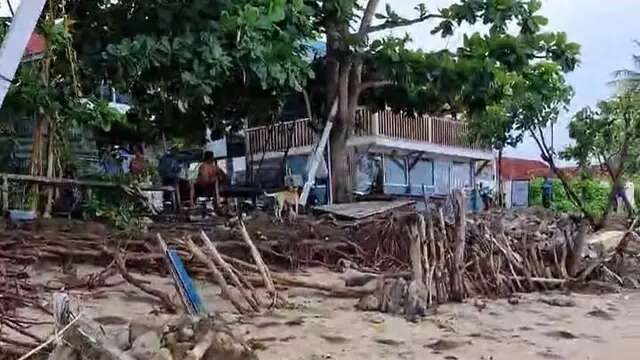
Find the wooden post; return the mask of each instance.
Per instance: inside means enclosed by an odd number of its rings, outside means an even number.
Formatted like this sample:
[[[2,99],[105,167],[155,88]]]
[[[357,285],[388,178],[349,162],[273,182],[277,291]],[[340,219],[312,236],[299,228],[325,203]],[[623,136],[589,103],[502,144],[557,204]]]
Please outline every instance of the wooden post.
[[[179,182],[175,185],[175,189],[172,195],[172,199],[174,207],[174,209],[176,213],[180,212],[181,206],[181,202],[180,189]]]
[[[217,211],[219,209],[220,201],[219,182],[219,181],[216,177],[214,184],[214,207]]]
[[[409,231],[410,237],[410,254],[412,269],[413,276],[413,280],[420,284],[424,283],[423,254],[422,252],[423,248],[422,234],[420,232],[421,228],[421,224],[424,224],[424,219],[419,219],[423,216],[419,215],[415,223],[415,224],[410,225]]]
[[[8,178],[5,174],[2,177],[2,204],[3,214],[6,214],[9,210],[9,200],[8,202],[9,196],[9,185]]]
[[[380,134],[379,127],[379,114],[380,113],[376,112],[374,113],[373,113],[371,118],[372,122],[372,134],[373,136],[377,136]]]
[[[455,223],[453,264],[452,268],[453,274],[452,273],[451,294],[451,300],[456,301],[461,301],[465,298],[464,289],[464,280],[463,275],[465,264],[464,260],[465,244],[466,212],[464,196],[461,190],[457,189],[452,192],[454,209]]]

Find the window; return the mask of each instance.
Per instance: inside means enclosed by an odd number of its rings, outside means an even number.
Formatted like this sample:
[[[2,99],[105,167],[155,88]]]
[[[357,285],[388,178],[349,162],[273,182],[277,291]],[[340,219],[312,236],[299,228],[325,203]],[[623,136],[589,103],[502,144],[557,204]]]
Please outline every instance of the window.
[[[471,172],[470,163],[454,162],[452,170],[453,189],[462,189],[471,187]]]
[[[429,185],[429,186],[433,185],[433,163],[428,160],[422,159],[418,160],[414,167],[410,171],[410,183],[414,186]]]
[[[406,160],[405,158],[389,156],[385,156],[384,161],[384,166],[385,184],[394,185],[407,185],[406,166]]]

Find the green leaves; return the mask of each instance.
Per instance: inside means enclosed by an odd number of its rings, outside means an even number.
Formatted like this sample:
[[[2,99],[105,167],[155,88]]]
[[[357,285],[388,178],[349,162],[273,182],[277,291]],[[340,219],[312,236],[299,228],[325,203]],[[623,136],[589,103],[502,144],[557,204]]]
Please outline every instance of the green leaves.
[[[90,98],[88,99],[83,99],[72,102],[62,113],[62,116],[67,118],[71,121],[74,128],[83,127],[93,127],[108,133],[114,124],[118,124],[122,125],[126,123],[126,116],[114,109],[110,107],[108,102],[97,98]]]
[[[576,113],[569,125],[569,135],[574,140],[574,144],[566,149],[562,155],[565,159],[574,160],[586,167],[594,163],[602,163],[615,168],[614,164],[621,161],[627,168],[640,169],[640,122],[640,98],[633,95],[623,95],[610,100],[599,102],[597,109],[585,108]],[[625,151],[621,150],[627,147]]]
[[[119,89],[130,91],[135,103],[133,113],[142,119],[154,117],[153,126],[160,126],[164,131],[189,132],[195,136],[207,125],[214,128],[227,129],[230,121],[236,125],[254,109],[250,103],[280,104],[285,95],[305,85],[311,69],[304,59],[307,53],[305,42],[315,34],[311,24],[311,9],[304,0],[291,1],[277,0],[192,1],[176,6],[157,6],[153,3],[136,0],[124,0],[111,5],[110,13],[118,13],[117,8],[132,6],[136,10],[125,18],[145,19],[144,24],[131,35],[128,28],[121,26],[106,49],[102,62],[111,70],[111,79],[117,82]],[[270,111],[278,111],[279,105],[262,112],[258,116],[271,116]],[[167,24],[171,24],[171,31],[167,31]]]

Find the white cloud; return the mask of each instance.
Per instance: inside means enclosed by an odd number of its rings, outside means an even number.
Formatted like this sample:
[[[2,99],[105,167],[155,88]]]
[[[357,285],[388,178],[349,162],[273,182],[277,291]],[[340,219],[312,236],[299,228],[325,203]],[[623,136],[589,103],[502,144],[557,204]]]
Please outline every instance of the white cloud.
[[[6,17],[11,15],[9,5],[8,7],[8,2],[10,1],[11,6],[15,12],[17,10],[19,3],[20,5],[21,0],[4,0],[0,0],[0,17]]]
[[[580,68],[567,76],[569,83],[573,86],[576,93],[568,114],[564,114],[555,128],[555,145],[558,150],[569,144],[570,140],[566,128],[571,114],[583,107],[595,105],[599,101],[612,95],[612,90],[608,83],[614,70],[631,66],[631,54],[640,52],[633,44],[633,39],[640,39],[640,28],[637,17],[640,12],[640,0],[618,0],[614,1],[590,0],[543,0],[543,6],[541,13],[549,19],[549,23],[545,30],[566,32],[570,41],[576,42],[582,45]],[[456,30],[456,34],[450,39],[441,39],[429,33],[435,22],[394,30],[393,35],[403,35],[407,33],[413,38],[413,46],[427,50],[457,47],[461,42],[463,34],[481,30],[478,26],[465,26]],[[508,151],[512,155],[533,158],[539,157],[539,151],[532,139],[526,139],[518,148]],[[416,12],[412,9],[424,0],[385,0],[402,15],[410,16]],[[426,3],[433,12],[456,2],[455,0],[433,0]]]

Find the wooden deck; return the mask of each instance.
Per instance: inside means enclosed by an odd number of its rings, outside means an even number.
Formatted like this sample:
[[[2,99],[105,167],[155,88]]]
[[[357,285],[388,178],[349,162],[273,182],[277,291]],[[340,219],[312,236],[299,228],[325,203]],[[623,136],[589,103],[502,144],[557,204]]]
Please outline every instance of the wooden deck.
[[[360,202],[344,204],[337,204],[317,206],[313,208],[315,211],[330,213],[342,218],[358,220],[392,210],[415,204],[415,201],[411,200],[397,200],[395,201],[380,201]]]
[[[352,134],[356,137],[377,137],[426,143],[477,150],[481,150],[484,148],[468,141],[468,126],[463,121],[427,116],[410,117],[388,110],[375,113],[367,110],[360,110],[357,115],[355,127]],[[248,154],[258,154],[266,152],[281,152],[287,149],[309,147],[313,145],[318,136],[311,127],[308,118],[294,121],[247,129],[246,133]]]

